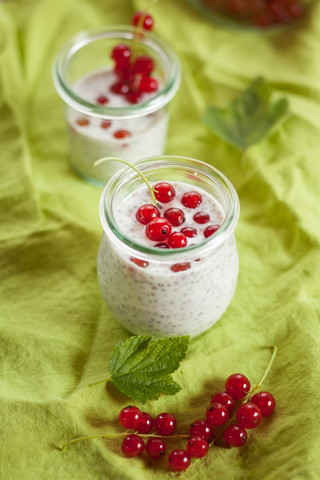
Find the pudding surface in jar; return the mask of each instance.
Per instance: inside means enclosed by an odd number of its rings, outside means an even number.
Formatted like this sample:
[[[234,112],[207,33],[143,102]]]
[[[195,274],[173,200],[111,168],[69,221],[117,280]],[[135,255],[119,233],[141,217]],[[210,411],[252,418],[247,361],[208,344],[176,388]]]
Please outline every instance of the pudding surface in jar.
[[[175,188],[175,198],[167,203],[160,203],[160,215],[164,216],[168,209],[177,208],[183,211],[185,219],[181,225],[172,227],[172,232],[180,232],[187,228],[196,230],[196,234],[187,238],[187,247],[172,249],[164,248],[167,241],[162,242],[162,247],[155,247],[159,242],[150,240],[145,233],[147,227],[136,220],[136,210],[143,205],[151,203],[150,193],[145,184],[129,194],[119,203],[114,214],[118,229],[135,243],[149,248],[154,247],[155,254],[148,256],[138,252],[134,255],[114,245],[104,233],[101,241],[98,258],[98,277],[101,290],[107,304],[118,320],[129,330],[137,334],[148,334],[164,336],[188,334],[195,336],[206,330],[218,320],[227,308],[235,291],[238,272],[238,256],[233,233],[216,247],[213,240],[203,234],[208,226],[221,226],[224,221],[223,208],[214,197],[202,189],[184,182],[168,182]],[[186,207],[181,202],[184,194],[192,191],[201,194],[202,202],[195,208]],[[193,219],[199,213],[207,214],[210,218],[204,223],[199,223]],[[169,251],[179,253],[179,258],[167,253]]]

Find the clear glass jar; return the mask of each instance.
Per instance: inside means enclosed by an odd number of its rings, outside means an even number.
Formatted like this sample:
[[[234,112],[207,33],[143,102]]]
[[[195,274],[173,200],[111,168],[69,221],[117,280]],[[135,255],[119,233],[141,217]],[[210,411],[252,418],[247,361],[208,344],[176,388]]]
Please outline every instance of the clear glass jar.
[[[316,3],[316,0],[188,0],[190,4],[199,10],[206,18],[219,25],[228,28],[260,30],[267,30],[276,31],[293,25],[305,17],[310,10],[312,5]]]
[[[136,334],[149,334],[159,336],[173,336],[187,334],[194,336],[204,332],[220,318],[230,303],[236,287],[238,272],[238,256],[234,234],[239,215],[239,201],[236,191],[228,179],[220,172],[206,163],[191,158],[172,156],[162,156],[141,160],[136,164],[152,184],[159,181],[182,182],[201,189],[210,195],[223,211],[223,221],[216,233],[199,244],[180,249],[165,249],[143,246],[133,241],[118,226],[114,213],[120,202],[143,184],[142,178],[129,168],[121,169],[107,184],[102,194],[100,204],[100,216],[104,232],[100,243],[97,265],[98,279],[101,291],[106,303],[117,319],[124,327]],[[171,269],[173,265],[182,265],[182,269]]]
[[[97,159],[107,156],[120,157],[134,163],[141,158],[164,154],[169,116],[168,104],[175,94],[180,84],[180,67],[178,59],[169,46],[154,34],[145,32],[137,40],[135,36],[136,30],[129,26],[112,26],[112,27],[80,33],[67,42],[58,54],[53,65],[53,77],[56,90],[65,103],[65,116],[70,142],[71,153],[70,157],[71,165],[76,172],[86,180],[99,185],[104,185],[119,168],[119,162],[109,162],[94,168],[93,164]],[[158,79],[160,87],[155,94],[147,94],[141,103],[131,104],[125,100],[123,96],[112,93],[109,88],[117,79],[112,71],[114,63],[111,57],[111,51],[118,43],[124,43],[133,48],[136,55],[150,55],[155,62],[155,71],[151,74]],[[126,138],[116,138],[115,133],[123,130],[130,133]],[[96,100],[105,96],[109,102],[104,105],[98,104]]]

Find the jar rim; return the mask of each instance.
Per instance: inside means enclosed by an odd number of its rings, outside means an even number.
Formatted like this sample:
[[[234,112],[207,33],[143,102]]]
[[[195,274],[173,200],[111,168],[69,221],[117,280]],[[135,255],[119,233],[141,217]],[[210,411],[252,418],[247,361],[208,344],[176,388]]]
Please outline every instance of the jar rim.
[[[54,84],[57,91],[60,96],[68,105],[84,114],[105,118],[122,119],[134,118],[148,114],[158,110],[167,104],[174,96],[180,84],[181,76],[181,70],[178,58],[169,45],[156,35],[150,32],[144,32],[143,37],[136,41],[148,46],[160,56],[164,61],[169,73],[168,78],[162,88],[149,99],[143,102],[122,107],[114,107],[98,105],[85,100],[75,92],[66,77],[69,63],[81,49],[90,43],[97,41],[115,37],[121,38],[124,40],[132,40],[136,31],[135,27],[124,25],[114,25],[91,29],[80,32],[68,40],[55,57],[52,71]]]
[[[224,219],[218,230],[212,235],[198,244],[185,247],[182,249],[161,249],[142,245],[134,241],[118,230],[110,205],[107,201],[107,197],[115,186],[121,182],[129,175],[131,179],[138,178],[138,174],[134,170],[129,167],[122,168],[107,183],[101,195],[99,208],[100,212],[100,218],[103,229],[106,234],[111,236],[118,244],[126,247],[130,250],[130,254],[137,253],[156,259],[171,260],[180,260],[188,254],[194,255],[203,254],[221,245],[233,232],[237,224],[240,212],[240,205],[238,196],[236,191],[229,179],[221,172],[210,164],[205,162],[188,157],[172,155],[163,155],[143,159],[134,163],[146,176],[148,166],[153,166],[155,161],[162,161],[164,166],[168,168],[175,166],[183,167],[187,163],[199,172],[206,170],[210,172],[214,180],[219,186],[228,201],[228,207],[224,214]]]

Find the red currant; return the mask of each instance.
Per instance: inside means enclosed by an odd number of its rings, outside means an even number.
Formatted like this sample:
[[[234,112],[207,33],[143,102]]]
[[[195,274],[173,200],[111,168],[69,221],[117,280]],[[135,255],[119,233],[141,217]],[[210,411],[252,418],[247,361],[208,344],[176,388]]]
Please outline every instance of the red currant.
[[[156,431],[159,435],[166,436],[171,435],[174,431],[176,428],[177,423],[175,418],[172,414],[168,413],[163,413],[159,415],[158,415],[154,422],[154,427]]]
[[[191,268],[191,264],[188,262],[185,262],[181,263],[175,264],[170,267],[173,272],[181,272]]]
[[[225,385],[226,390],[229,395],[236,400],[244,398],[250,390],[250,383],[248,379],[244,375],[240,374],[233,374],[227,378]]]
[[[130,62],[131,54],[131,50],[127,45],[123,44],[119,44],[114,47],[111,54],[111,57],[116,63],[121,64],[127,64]]]
[[[154,421],[151,415],[146,412],[142,412],[141,415],[140,424],[139,422],[137,429],[136,427],[136,432],[140,434],[147,434],[151,432],[153,427]]]
[[[226,428],[226,429],[224,433],[224,437],[226,445],[230,447],[239,447],[245,444],[247,440],[247,434],[245,429],[237,425],[231,425]]]
[[[263,417],[267,417],[270,416],[273,412],[275,408],[275,400],[272,394],[268,393],[270,392],[260,391],[262,392],[257,393],[251,398],[251,402],[257,405],[260,409]]]
[[[159,458],[165,454],[166,449],[166,445],[163,439],[155,437],[149,439],[146,445],[146,451],[149,456],[156,459]]]
[[[148,267],[149,263],[150,262],[140,259],[139,259],[135,257],[130,257],[130,260],[138,266],[142,268],[144,268]]]
[[[190,454],[188,452],[184,450],[178,449],[179,450],[174,450],[169,456],[168,461],[170,469],[177,472],[183,471],[187,469],[190,466],[191,460]]]
[[[138,72],[144,75],[148,75],[153,71],[155,67],[154,60],[150,57],[146,55],[144,55],[136,58],[136,59],[133,66],[133,70],[134,72]]]
[[[119,421],[122,426],[127,429],[136,429],[138,426],[141,420],[141,412],[139,408],[138,407],[129,405],[121,410],[119,414]]]
[[[121,446],[121,448],[123,452],[126,457],[135,457],[141,455],[145,447],[145,443],[140,436],[134,434],[130,434],[123,439]]]
[[[184,213],[181,209],[177,208],[168,208],[164,213],[164,217],[168,219],[171,224],[172,225],[176,227],[181,225],[185,222],[185,217]]]
[[[84,127],[89,125],[89,123],[90,123],[88,119],[82,118],[81,118],[76,121],[77,125]]]
[[[155,196],[158,201],[162,203],[167,203],[171,201],[175,198],[175,190],[171,184],[164,182],[159,182],[153,187]]]
[[[190,427],[190,434],[193,436],[199,436],[203,438],[209,442],[213,439],[214,434],[212,425],[206,420],[201,419],[192,423]]]
[[[187,452],[189,453],[191,457],[200,458],[204,457],[207,453],[209,449],[209,443],[203,438],[199,436],[193,436],[188,440],[187,445]]]
[[[102,105],[106,105],[109,101],[110,100],[106,97],[102,95],[101,95],[96,99],[98,100],[96,100],[98,104]]]
[[[203,232],[205,238],[207,238],[214,234],[219,228],[219,225],[210,225],[206,227]]]
[[[129,91],[126,95],[126,99],[127,99],[129,103],[136,104],[141,100],[141,95],[137,92],[133,92]]]
[[[179,232],[174,232],[169,235],[167,240],[168,244],[169,247],[174,249],[186,247],[187,243],[187,239],[183,233]]]
[[[202,202],[202,197],[200,193],[193,191],[191,191],[184,194],[181,200],[181,203],[186,207],[194,209],[195,208],[199,206]]]
[[[131,22],[133,26],[140,26],[144,29],[150,31],[153,29],[154,23],[153,17],[149,14],[145,12],[141,11],[139,11],[134,14],[132,18],[132,22]]]
[[[248,402],[249,403],[245,403],[238,408],[236,415],[237,421],[240,426],[247,429],[252,429],[257,427],[261,422],[262,418],[262,414],[260,408],[256,404]]]
[[[218,426],[223,425],[228,421],[229,417],[228,409],[223,405],[219,403],[213,403],[207,408],[206,413],[206,417],[209,423],[215,426]]]
[[[203,212],[197,212],[193,217],[194,221],[199,224],[204,224],[209,222],[210,221],[210,217],[207,213]]]
[[[111,125],[111,121],[105,120],[103,120],[100,125],[102,129],[108,129]]]
[[[116,130],[118,131],[114,132],[113,136],[118,139],[123,139],[131,136],[131,133],[129,131],[125,130]]]
[[[228,393],[224,392],[219,392],[214,395],[213,395],[211,399],[211,403],[219,403],[223,405],[228,409],[229,415],[231,415],[233,411],[235,405],[235,401],[234,400]]]
[[[110,90],[114,93],[118,95],[127,95],[129,92],[129,88],[128,84],[123,82],[124,81],[119,81],[115,83],[110,87]]]
[[[191,238],[195,237],[197,234],[197,230],[195,228],[191,227],[185,227],[181,229],[181,233],[183,233],[186,237]]]
[[[172,228],[171,225],[166,219],[162,218],[155,218],[148,223],[146,227],[146,234],[148,238],[154,241],[160,242],[164,240],[168,237],[171,232]]]
[[[156,248],[169,249],[169,246],[165,243],[159,243],[153,246]]]
[[[139,90],[140,92],[151,93],[157,91],[159,87],[158,80],[157,82],[156,78],[147,76],[143,76],[140,82],[139,86]]]
[[[136,218],[138,222],[144,225],[148,224],[150,221],[156,218],[160,217],[160,213],[158,209],[158,208],[151,204],[143,204],[136,212]]]
[[[116,74],[120,81],[125,82],[129,82],[132,74],[132,67],[130,63],[126,64],[115,64],[113,71]]]

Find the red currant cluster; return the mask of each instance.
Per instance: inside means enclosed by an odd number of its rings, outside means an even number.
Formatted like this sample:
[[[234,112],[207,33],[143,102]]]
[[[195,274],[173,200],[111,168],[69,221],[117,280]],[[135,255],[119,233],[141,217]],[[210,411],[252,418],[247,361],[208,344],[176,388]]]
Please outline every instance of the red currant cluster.
[[[225,445],[229,447],[241,447],[247,442],[247,434],[246,430],[256,428],[261,422],[263,417],[271,416],[275,408],[275,398],[268,392],[262,391],[255,394],[247,401],[250,396],[250,382],[243,374],[233,374],[227,378],[225,385],[225,391],[214,394],[211,399],[211,403],[206,412],[206,420],[200,419],[192,423],[190,427],[190,435],[176,435],[180,438],[189,437],[185,449],[178,449],[171,452],[168,458],[169,467],[174,471],[184,471],[189,467],[192,458],[203,458],[208,452],[210,443],[213,439],[217,440],[223,432]],[[162,457],[166,451],[166,445],[164,437],[170,437],[175,431],[177,424],[176,419],[169,413],[163,413],[157,416],[155,420],[146,412],[141,412],[136,406],[127,406],[120,411],[119,418],[120,423],[124,428],[136,430],[134,434],[129,434],[123,439],[121,447],[123,452],[126,457],[140,456],[145,449],[148,456],[155,459]],[[242,401],[235,414],[234,410],[238,402]],[[149,435],[153,428],[158,436],[154,435]],[[149,437],[146,444],[141,436]],[[217,428],[227,426],[222,431]]]
[[[185,227],[178,231],[172,232],[173,227],[179,227],[183,225],[185,221],[185,214],[183,210],[179,208],[170,208],[164,211],[162,218],[159,208],[151,204],[145,204],[138,208],[136,215],[137,221],[146,226],[145,233],[148,238],[153,241],[158,242],[154,247],[161,248],[173,248],[173,249],[186,247],[188,243],[188,238],[194,238],[197,234],[197,229],[193,227]],[[174,187],[168,183],[164,182],[159,182],[153,188],[154,194],[157,201],[164,204],[168,203],[174,199],[176,195]],[[202,204],[202,197],[200,193],[195,191],[191,191],[184,194],[181,199],[181,203],[185,208],[194,209]],[[210,217],[208,213],[204,212],[197,212],[193,217],[194,222],[198,224],[206,224],[210,222]],[[204,237],[207,238],[217,231],[220,225],[208,225],[203,232]]]
[[[289,23],[302,16],[305,11],[304,2],[300,0],[202,0],[205,5],[209,8],[214,9],[224,14],[238,19],[244,23],[254,25],[261,28],[265,28],[273,25]]]
[[[117,81],[111,87],[111,91],[116,94],[122,95],[131,103],[135,104],[141,101],[143,93],[152,93],[158,90],[159,86],[157,79],[151,75],[155,67],[154,61],[150,56],[142,55],[135,57],[131,48],[125,44],[118,44],[112,49],[111,58],[115,61],[114,72],[117,77]],[[153,29],[153,18],[145,12],[137,12],[132,19],[132,26],[138,26],[149,31]]]

